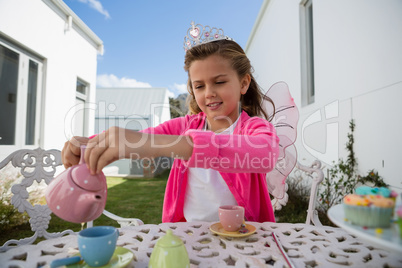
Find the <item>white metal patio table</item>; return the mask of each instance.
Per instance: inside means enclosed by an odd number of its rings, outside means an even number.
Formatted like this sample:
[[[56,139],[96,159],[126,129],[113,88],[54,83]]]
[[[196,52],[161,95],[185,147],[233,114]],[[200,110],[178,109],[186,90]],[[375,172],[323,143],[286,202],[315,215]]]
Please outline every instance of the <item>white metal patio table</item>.
[[[172,229],[173,233],[181,238],[184,242],[189,255],[191,267],[287,267],[286,262],[270,233],[275,232],[295,267],[402,267],[402,255],[367,243],[341,229],[326,226],[320,227],[303,224],[275,223],[267,222],[263,223],[247,222],[256,227],[256,232],[246,237],[239,238],[225,237],[212,233],[209,229],[211,222],[192,222],[190,223],[165,223],[157,225],[148,224],[139,226],[120,228],[120,236],[116,245],[129,249],[134,253],[134,257],[128,267],[147,267],[153,247],[159,238],[163,236],[168,228]],[[61,238],[46,240],[34,245],[26,245],[17,247],[0,254],[0,267],[40,267],[49,264],[52,260],[66,257],[77,251],[77,241],[75,235],[69,235]]]

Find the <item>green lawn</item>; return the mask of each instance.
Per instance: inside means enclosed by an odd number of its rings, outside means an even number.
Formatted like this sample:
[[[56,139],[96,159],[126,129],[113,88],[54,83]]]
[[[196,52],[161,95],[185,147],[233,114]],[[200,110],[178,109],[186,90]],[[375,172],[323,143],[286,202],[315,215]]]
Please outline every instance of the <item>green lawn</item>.
[[[150,223],[156,224],[161,223],[162,209],[164,193],[169,171],[168,171],[154,178],[142,178],[128,179],[112,177],[107,177],[108,191],[107,201],[105,209],[121,217],[138,218],[142,220],[145,224]],[[6,226],[1,226],[0,239],[0,246],[10,239],[17,239],[32,236],[33,232],[30,229],[29,223],[10,227]],[[52,214],[52,218],[49,225],[48,232],[57,232],[68,229],[79,231],[81,228],[81,224],[70,223],[63,220]],[[102,215],[94,221],[94,225],[104,225],[119,226],[116,222]]]

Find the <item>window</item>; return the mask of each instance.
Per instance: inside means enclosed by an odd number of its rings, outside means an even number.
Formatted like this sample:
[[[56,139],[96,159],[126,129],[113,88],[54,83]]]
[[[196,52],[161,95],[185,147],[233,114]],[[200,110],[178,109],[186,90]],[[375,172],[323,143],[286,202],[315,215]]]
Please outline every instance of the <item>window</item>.
[[[0,37],[0,133],[0,146],[20,146],[29,145],[38,146],[40,135],[40,110],[42,71],[43,64],[41,60],[27,51]]]
[[[304,0],[301,2],[300,13],[300,19],[301,47],[301,83],[302,81],[301,89],[302,105],[306,105],[310,104],[314,102],[315,95],[314,74],[314,49],[313,26],[313,4],[312,0]]]
[[[76,100],[75,111],[73,119],[73,132],[74,136],[86,136],[88,120],[87,117],[88,116],[86,107],[88,95],[88,84],[83,81],[79,79],[77,79],[76,86]]]

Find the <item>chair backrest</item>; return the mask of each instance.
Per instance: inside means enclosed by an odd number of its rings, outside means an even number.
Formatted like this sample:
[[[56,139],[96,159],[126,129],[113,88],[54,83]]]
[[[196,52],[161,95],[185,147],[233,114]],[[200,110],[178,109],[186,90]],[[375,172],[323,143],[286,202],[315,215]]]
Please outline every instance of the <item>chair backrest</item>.
[[[15,167],[20,169],[21,174],[23,177],[21,182],[13,185],[11,189],[12,195],[11,200],[11,204],[21,213],[27,212],[30,219],[29,222],[34,233],[32,237],[26,238],[19,240],[10,240],[0,247],[0,252],[6,251],[11,248],[19,245],[28,244],[32,244],[37,238],[42,237],[47,238],[45,239],[60,237],[65,235],[75,233],[71,230],[66,230],[62,232],[52,233],[48,233],[47,229],[51,218],[50,214],[52,213],[48,206],[37,204],[33,205],[28,201],[29,193],[27,190],[35,181],[39,184],[43,179],[46,184],[49,184],[54,177],[57,166],[61,165],[61,152],[58,150],[45,150],[38,148],[33,150],[25,149],[17,150],[4,159],[0,164],[0,169],[3,169],[9,162]]]
[[[302,165],[298,161],[296,164],[296,168],[307,175],[307,177],[311,178],[312,180],[310,192],[309,203],[307,211],[306,224],[312,224],[316,226],[322,226],[322,225],[318,217],[318,211],[314,208],[316,208],[316,202],[317,198],[318,188],[320,184],[324,178],[324,174],[321,168],[321,161],[316,160],[309,166]],[[287,192],[288,188],[288,184],[286,182],[283,188],[270,189],[270,185],[268,183],[268,189],[271,194],[274,198],[271,200],[274,210],[281,210],[284,205],[285,207],[288,201],[288,196]]]
[[[323,171],[321,167],[322,163],[316,159],[309,167],[301,164],[297,161],[297,168],[302,171],[309,175],[309,177],[313,180],[311,185],[310,194],[309,204],[307,212],[306,224],[310,224],[312,223],[317,226],[322,226],[318,216],[318,211],[314,208],[316,208],[316,201],[318,192],[318,188],[320,184],[324,179],[324,175]]]

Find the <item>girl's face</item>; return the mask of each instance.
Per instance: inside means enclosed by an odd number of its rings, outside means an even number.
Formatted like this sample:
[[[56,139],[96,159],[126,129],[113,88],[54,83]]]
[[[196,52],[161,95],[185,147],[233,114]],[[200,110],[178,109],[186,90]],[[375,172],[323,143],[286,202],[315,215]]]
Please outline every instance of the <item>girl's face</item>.
[[[249,74],[242,78],[239,78],[236,71],[230,66],[230,61],[218,55],[212,55],[203,60],[197,60],[192,63],[189,69],[189,73],[195,99],[200,109],[206,114],[209,124],[211,130],[217,132],[223,131],[236,121],[239,115],[239,103],[241,95],[246,93],[250,83],[251,78]]]

